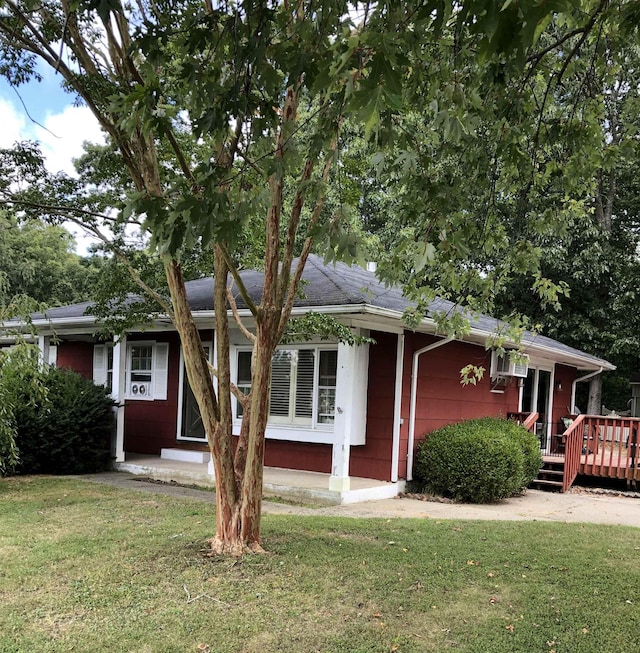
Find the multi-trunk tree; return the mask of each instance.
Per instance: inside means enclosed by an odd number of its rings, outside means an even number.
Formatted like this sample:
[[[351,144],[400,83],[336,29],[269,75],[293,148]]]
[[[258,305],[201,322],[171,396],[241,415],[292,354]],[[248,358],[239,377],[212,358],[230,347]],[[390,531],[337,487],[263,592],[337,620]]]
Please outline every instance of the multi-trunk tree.
[[[561,60],[574,60],[582,38],[608,18],[607,2],[578,1],[521,3],[484,0],[416,2],[262,1],[219,2],[188,0],[122,2],[118,0],[0,0],[0,71],[15,85],[36,75],[35,60],[48,64],[98,119],[128,176],[126,192],[111,191],[117,218],[94,192],[71,180],[53,179],[57,194],[43,202],[38,170],[18,156],[18,166],[6,171],[0,192],[22,210],[75,219],[109,241],[103,226],[118,235],[126,221],[139,222],[163,264],[170,300],[148,285],[132,266],[133,277],[172,320],[180,336],[188,379],[199,406],[213,457],[217,482],[216,536],[210,540],[213,551],[235,554],[259,550],[263,455],[272,356],[286,329],[307,257],[315,246],[330,256],[354,257],[358,238],[350,205],[360,199],[345,192],[341,130],[345,120],[361,128],[363,137],[378,152],[394,146],[394,164],[411,174],[404,205],[415,208],[410,218],[420,220],[419,205],[433,196],[441,208],[458,197],[456,187],[438,182],[438,196],[413,162],[433,158],[452,137],[494,138],[501,128],[482,135],[475,114],[483,109],[483,93],[529,65],[536,69],[554,51]],[[493,235],[495,219],[480,228],[466,228],[464,207],[457,205],[450,219],[442,209],[432,229],[416,229],[409,253],[419,271],[437,261],[449,265],[449,279],[468,249],[487,247],[477,239]],[[195,245],[213,253],[217,391],[186,297],[182,262]],[[228,309],[252,346],[252,388],[247,396],[239,392],[230,379]],[[263,251],[264,277],[261,299],[253,301],[241,282],[237,252],[247,237]],[[560,15],[561,33],[553,35],[535,62],[529,49]],[[232,436],[231,394],[243,404],[243,421],[236,448]],[[250,327],[237,318],[230,280],[253,314]],[[11,181],[11,172],[32,177],[28,191],[16,198]],[[411,120],[411,111],[427,105],[433,114],[427,128]],[[503,238],[488,251],[511,256]],[[483,74],[469,73],[469,62],[482,63]],[[476,278],[491,278],[491,265],[485,265]],[[108,245],[119,258],[118,238]]]

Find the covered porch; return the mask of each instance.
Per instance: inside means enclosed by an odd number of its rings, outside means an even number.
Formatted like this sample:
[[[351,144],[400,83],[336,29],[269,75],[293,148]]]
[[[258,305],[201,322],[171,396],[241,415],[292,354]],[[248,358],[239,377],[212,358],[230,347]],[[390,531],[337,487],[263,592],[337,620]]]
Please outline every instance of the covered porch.
[[[348,504],[394,497],[404,490],[404,481],[388,482],[365,478],[349,477],[349,489],[330,489],[331,474],[327,474],[270,467],[264,467],[263,496],[278,497],[288,501],[334,505]],[[158,481],[171,482],[187,485],[194,485],[215,489],[215,480],[211,463],[206,461],[198,462],[141,454],[125,453],[123,460],[114,463],[114,469]]]

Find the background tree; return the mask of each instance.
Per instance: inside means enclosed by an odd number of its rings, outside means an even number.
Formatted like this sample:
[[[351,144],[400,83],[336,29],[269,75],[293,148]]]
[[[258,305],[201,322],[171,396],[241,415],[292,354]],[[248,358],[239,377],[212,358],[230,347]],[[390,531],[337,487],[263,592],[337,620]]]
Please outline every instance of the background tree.
[[[38,220],[29,220],[22,223],[10,213],[0,211],[0,277],[3,281],[0,285],[0,303],[7,305],[16,295],[23,295],[42,305],[57,306],[85,300],[92,292],[99,266],[99,259],[79,256],[74,252],[75,244],[73,237],[63,227],[46,224]]]
[[[69,179],[56,178],[44,188],[42,170],[28,153],[18,152],[14,173],[31,181],[27,193],[15,198],[8,169],[3,193],[22,209],[80,221],[102,239],[122,263],[130,265],[120,248],[127,220],[141,224],[163,266],[171,301],[145,283],[133,265],[129,272],[174,322],[180,335],[188,378],[199,406],[213,458],[217,480],[216,537],[211,540],[213,551],[234,553],[258,549],[265,430],[272,354],[285,332],[306,260],[315,245],[329,256],[351,259],[356,253],[355,215],[341,189],[341,128],[346,117],[363,126],[364,139],[374,141],[376,149],[393,146],[401,154],[393,159],[391,170],[407,172],[402,205],[418,226],[401,255],[420,272],[432,261],[443,268],[441,279],[474,308],[488,303],[482,289],[514,268],[536,269],[534,258],[512,256],[495,211],[497,193],[490,194],[492,212],[479,224],[468,219],[468,208],[456,201],[458,189],[441,177],[435,220],[425,222],[419,210],[433,178],[425,169],[442,145],[482,137],[475,114],[484,101],[480,93],[486,80],[496,89],[526,64],[530,46],[548,25],[562,25],[563,35],[545,48],[556,56],[552,66],[575,60],[583,36],[608,19],[607,2],[559,2],[551,8],[545,3],[495,3],[490,1],[385,3],[305,2],[138,2],[133,6],[115,0],[70,2],[2,0],[0,14],[1,71],[15,84],[33,75],[36,57],[49,64],[92,110],[118,153],[130,179],[128,191],[112,203],[119,212],[115,218],[96,209],[96,195]],[[182,260],[196,244],[213,254],[218,393],[214,392],[210,371],[186,298]],[[250,329],[237,318],[238,326],[253,346],[251,392],[245,397],[230,383],[227,306],[236,317],[234,291],[242,295],[254,318]],[[264,282],[261,300],[256,305],[244,290],[235,256],[251,226],[263,240]],[[243,405],[243,420],[237,448],[232,443],[231,392]],[[410,109],[429,106],[431,123],[411,122]],[[484,259],[473,269],[459,262],[480,245]],[[499,154],[517,161],[517,138],[510,137]],[[468,70],[468,62],[483,60],[483,69]],[[337,190],[330,205],[326,201],[329,186]],[[530,68],[535,71],[546,53],[541,52]],[[495,262],[504,252],[509,262],[500,267]],[[501,132],[499,125],[486,132],[490,138]],[[396,278],[393,265],[387,266],[387,278]],[[48,190],[47,208],[38,192]],[[227,277],[234,279],[235,291],[228,290]],[[104,232],[105,220],[116,244]],[[444,212],[448,197],[454,210]],[[409,278],[416,290],[424,286]]]
[[[549,99],[549,109],[564,123],[576,116],[580,117],[581,127],[588,137],[581,148],[575,148],[576,138],[569,140],[562,151],[570,147],[581,155],[574,167],[583,181],[582,208],[555,233],[541,234],[528,230],[527,236],[540,252],[540,268],[543,276],[571,290],[559,299],[557,311],[541,311],[531,292],[531,278],[515,275],[501,292],[498,302],[503,311],[517,310],[528,315],[550,335],[571,345],[612,361],[618,367],[617,371],[603,376],[601,392],[599,376],[579,393],[578,406],[584,411],[600,414],[603,405],[619,411],[628,410],[629,376],[639,368],[638,282],[640,274],[637,189],[638,161],[640,54],[637,43],[618,31],[611,30],[585,44],[584,54],[574,78],[568,77]],[[558,163],[565,164],[569,157],[563,157]],[[522,227],[513,221],[513,228]]]

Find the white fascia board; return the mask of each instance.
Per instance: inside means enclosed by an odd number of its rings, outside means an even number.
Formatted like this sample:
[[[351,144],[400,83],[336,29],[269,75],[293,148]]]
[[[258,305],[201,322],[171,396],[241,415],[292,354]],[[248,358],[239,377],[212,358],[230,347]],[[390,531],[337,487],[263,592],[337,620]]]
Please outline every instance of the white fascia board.
[[[586,355],[584,356],[561,351],[548,346],[530,342],[528,343],[521,343],[524,352],[533,356],[536,354],[553,362],[576,367],[581,370],[590,370],[603,368],[603,370],[612,371],[617,367],[607,361]],[[471,335],[486,339],[494,334],[488,331],[477,329],[471,329],[469,336]],[[514,342],[508,341],[504,344],[515,347],[521,346]]]
[[[542,356],[554,362],[574,366],[581,370],[592,370],[602,368],[609,371],[615,370],[616,366],[606,361],[587,355],[583,356],[560,351],[550,347],[532,342],[524,345],[524,351]],[[402,321],[402,312],[373,306],[365,305],[364,312],[373,315]],[[472,328],[467,335],[460,340],[473,342],[474,337],[480,340],[482,345],[493,333],[482,329]],[[424,318],[416,331],[432,334],[436,334],[436,324],[431,318]],[[517,343],[509,342],[507,344],[516,347]]]
[[[293,307],[291,316],[300,316],[312,311],[321,313],[354,317],[366,315],[376,317],[382,320],[375,328],[393,333],[401,333],[408,329],[402,324],[403,313],[399,311],[366,304],[355,304],[351,305],[333,305],[313,307]],[[558,351],[554,348],[533,343],[524,345],[525,352],[539,355],[555,362],[576,367],[581,370],[593,370],[601,368],[608,371],[616,370],[616,366],[605,360]],[[96,323],[95,318],[91,316],[81,316],[83,317],[34,320],[32,324],[36,329],[47,328],[61,334],[63,329],[69,333],[69,328],[83,327],[88,330],[83,333],[91,333]],[[478,344],[484,343],[493,333],[482,329],[472,328],[468,334],[460,340]],[[201,329],[204,322],[207,328],[213,328],[213,321],[215,317],[215,310],[194,312],[194,319]],[[175,330],[166,317],[160,316],[144,330]],[[436,335],[436,324],[431,318],[424,318],[415,331]],[[250,309],[240,309],[238,313],[241,318],[253,318]],[[233,319],[232,311],[227,311],[228,317]],[[481,339],[481,343],[474,343],[475,338]],[[517,343],[507,342],[511,346],[518,346]],[[385,324],[386,319],[394,324]],[[73,333],[81,333],[77,329]]]

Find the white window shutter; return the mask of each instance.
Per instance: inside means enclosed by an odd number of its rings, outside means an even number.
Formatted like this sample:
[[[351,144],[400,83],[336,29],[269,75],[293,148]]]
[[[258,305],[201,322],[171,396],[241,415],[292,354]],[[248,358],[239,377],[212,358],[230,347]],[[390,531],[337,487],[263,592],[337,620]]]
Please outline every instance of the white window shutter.
[[[104,345],[94,345],[93,356],[93,382],[97,385],[106,385],[107,381],[107,347]]]
[[[157,400],[167,400],[168,373],[168,355],[169,343],[156,343],[154,349],[153,384],[153,398]]]

